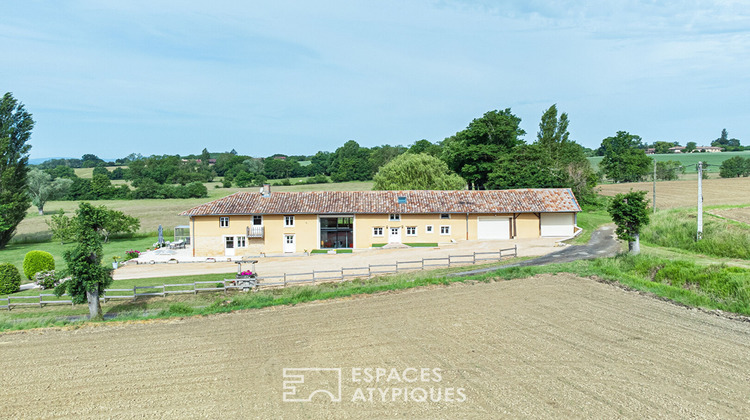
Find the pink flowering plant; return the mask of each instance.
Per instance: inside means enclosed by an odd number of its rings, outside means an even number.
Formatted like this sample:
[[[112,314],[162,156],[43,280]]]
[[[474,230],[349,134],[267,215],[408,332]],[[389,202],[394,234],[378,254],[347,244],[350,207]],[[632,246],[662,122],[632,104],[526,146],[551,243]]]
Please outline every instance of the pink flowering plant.
[[[125,257],[124,261],[137,258],[140,256],[140,251],[131,249],[131,250],[125,252]]]
[[[249,270],[246,270],[239,273],[240,278],[241,277],[249,277],[253,276],[253,272]]]

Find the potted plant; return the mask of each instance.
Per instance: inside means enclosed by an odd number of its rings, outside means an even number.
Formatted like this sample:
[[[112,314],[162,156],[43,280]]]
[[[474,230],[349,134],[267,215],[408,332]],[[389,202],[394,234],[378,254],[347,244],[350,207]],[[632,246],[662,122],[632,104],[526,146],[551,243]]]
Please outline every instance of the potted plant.
[[[117,269],[118,267],[118,259],[120,259],[120,257],[118,256],[113,256],[113,261],[114,259],[113,265],[113,269]]]

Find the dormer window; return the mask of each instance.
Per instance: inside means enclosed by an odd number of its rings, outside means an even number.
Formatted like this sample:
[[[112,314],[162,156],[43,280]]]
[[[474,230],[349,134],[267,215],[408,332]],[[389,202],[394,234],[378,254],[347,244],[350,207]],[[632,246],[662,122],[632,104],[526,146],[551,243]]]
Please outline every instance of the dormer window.
[[[398,204],[406,204],[407,200],[408,199],[404,196],[399,196],[398,199]]]

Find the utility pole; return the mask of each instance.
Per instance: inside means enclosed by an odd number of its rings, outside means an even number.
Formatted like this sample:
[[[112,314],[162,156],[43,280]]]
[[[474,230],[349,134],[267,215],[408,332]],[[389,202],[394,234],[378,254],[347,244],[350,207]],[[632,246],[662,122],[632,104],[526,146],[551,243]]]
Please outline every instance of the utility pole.
[[[702,185],[703,169],[702,163],[700,160],[698,163],[698,202],[697,225],[697,240],[701,240],[703,232],[703,216],[702,212],[703,206]]]
[[[653,213],[656,213],[656,168],[657,168],[655,159],[653,159],[654,164],[653,167],[653,206],[652,204],[653,209]]]

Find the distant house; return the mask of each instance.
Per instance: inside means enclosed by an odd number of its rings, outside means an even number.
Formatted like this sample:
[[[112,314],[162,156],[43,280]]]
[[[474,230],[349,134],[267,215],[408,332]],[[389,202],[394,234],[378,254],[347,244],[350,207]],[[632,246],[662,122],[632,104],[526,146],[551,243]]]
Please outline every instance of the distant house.
[[[214,158],[209,158],[208,160],[208,164],[210,165],[214,165],[216,163],[216,159]],[[196,162],[200,164],[203,161],[200,159],[196,159]]]
[[[190,244],[194,256],[229,256],[256,255],[260,253],[294,253],[312,249],[369,248],[375,244],[396,243],[447,243],[465,240],[500,239],[548,237],[566,237],[574,234],[577,214],[581,209],[570,189],[532,189],[485,191],[362,191],[272,192],[267,184],[260,193],[241,192],[192,208],[180,214],[190,218]]]
[[[647,148],[645,151],[646,154],[655,154],[655,148]]]
[[[704,152],[713,153],[722,152],[723,148],[719,147],[711,146],[697,146],[694,152]]]
[[[683,153],[685,148],[686,147],[680,146],[677,146],[669,148],[669,152],[672,153]]]

